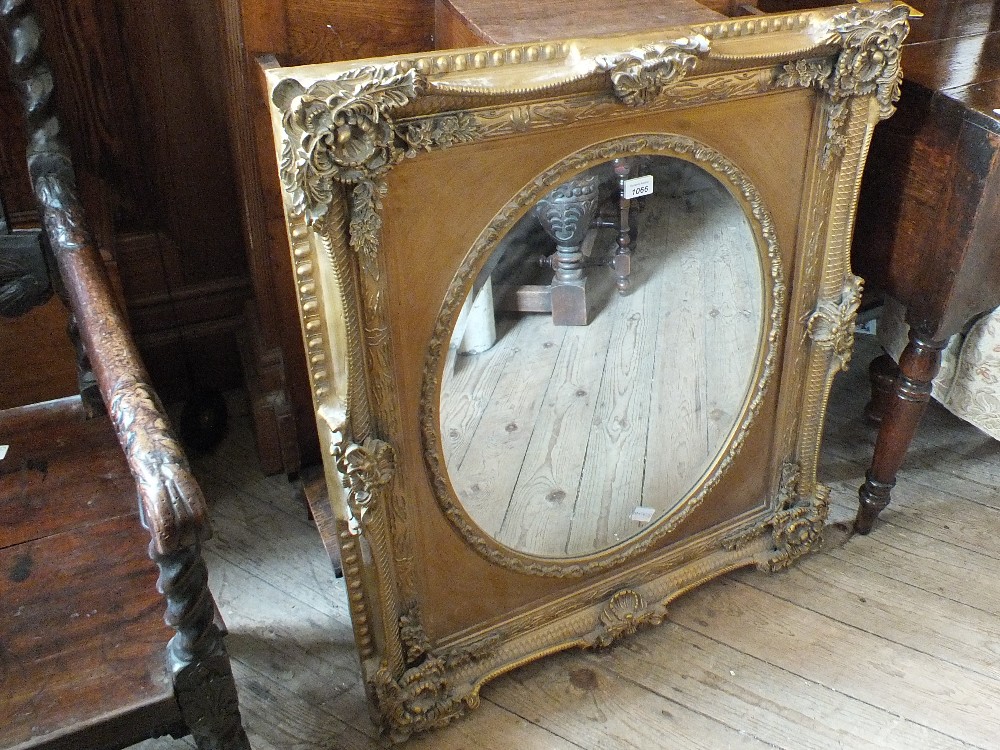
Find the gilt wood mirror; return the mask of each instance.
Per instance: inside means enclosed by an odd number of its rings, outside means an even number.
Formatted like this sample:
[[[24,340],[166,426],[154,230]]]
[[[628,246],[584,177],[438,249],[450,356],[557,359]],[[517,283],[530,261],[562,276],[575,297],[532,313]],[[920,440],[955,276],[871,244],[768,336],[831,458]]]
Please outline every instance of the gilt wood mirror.
[[[790,564],[817,543],[826,516],[828,490],[816,481],[819,441],[830,381],[850,356],[861,282],[850,273],[848,250],[860,175],[872,126],[891,113],[900,81],[899,46],[907,31],[906,6],[872,3],[603,38],[566,40],[267,71],[275,136],[315,407],[363,675],[378,717],[396,737],[442,725],[476,704],[484,681],[535,658],[564,648],[602,646],[666,617],[669,601],[702,582],[742,566],[774,570]]]

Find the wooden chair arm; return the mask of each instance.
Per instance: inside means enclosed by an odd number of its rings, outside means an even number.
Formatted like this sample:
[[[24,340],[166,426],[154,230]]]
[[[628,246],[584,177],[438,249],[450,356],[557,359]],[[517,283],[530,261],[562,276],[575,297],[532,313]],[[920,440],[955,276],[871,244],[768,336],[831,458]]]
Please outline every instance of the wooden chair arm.
[[[76,194],[73,170],[52,102],[53,75],[42,55],[41,30],[29,0],[0,0],[0,29],[6,33],[14,75],[28,123],[28,172],[41,210],[45,231],[85,355],[137,486],[143,525],[152,537],[148,553],[160,571],[157,588],[166,599],[165,622],[177,631],[166,645],[165,658],[171,672],[177,707],[199,750],[249,750],[249,743],[242,725],[230,663],[216,619],[216,607],[208,585],[208,573],[201,552],[201,542],[210,535],[205,500],[170,426],[121,314],[112,296],[104,267],[86,227],[82,206]]]
[[[163,556],[193,546],[210,535],[204,499],[164,413],[119,310],[113,301],[105,270],[86,227],[82,206],[76,194],[74,174],[52,99],[52,73],[41,55],[41,30],[27,0],[1,0],[0,17],[8,36],[13,71],[27,119],[29,140],[27,158],[32,186],[42,212],[43,223],[87,356],[138,487],[144,523],[152,538],[151,551]]]
[[[67,158],[59,153],[36,153],[29,157],[29,167],[47,235],[97,383],[138,488],[144,525],[151,534],[153,549],[161,555],[195,545],[211,535],[204,498],[156,394],[122,316],[112,298],[104,267],[82,220],[83,211],[74,189],[72,169]]]

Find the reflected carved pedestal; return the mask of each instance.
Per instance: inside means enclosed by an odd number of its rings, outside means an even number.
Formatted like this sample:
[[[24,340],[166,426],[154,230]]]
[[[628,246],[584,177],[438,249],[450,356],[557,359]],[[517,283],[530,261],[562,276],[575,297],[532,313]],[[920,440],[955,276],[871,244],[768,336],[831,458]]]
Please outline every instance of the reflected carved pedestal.
[[[555,273],[550,289],[553,324],[558,325],[588,325],[589,316],[582,244],[596,213],[598,202],[598,181],[595,175],[585,174],[565,182],[540,200],[533,211],[545,230],[556,241],[556,251],[548,260]]]

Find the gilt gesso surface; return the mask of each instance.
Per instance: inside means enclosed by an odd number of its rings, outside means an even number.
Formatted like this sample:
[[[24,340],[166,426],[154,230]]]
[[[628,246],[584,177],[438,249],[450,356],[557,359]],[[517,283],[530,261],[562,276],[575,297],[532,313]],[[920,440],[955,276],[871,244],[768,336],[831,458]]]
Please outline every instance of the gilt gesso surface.
[[[817,543],[826,515],[827,491],[816,479],[818,445],[830,380],[848,359],[859,284],[849,270],[848,247],[860,172],[873,124],[891,113],[900,75],[898,48],[907,28],[906,7],[875,3],[794,14],[753,17],[616,39],[573,40],[270,71],[275,131],[304,337],[363,674],[381,720],[397,738],[442,725],[476,704],[483,681],[544,654],[574,646],[600,646],[665,618],[672,598],[728,570],[752,564],[767,571],[788,565]],[[672,159],[711,175],[745,229],[746,284],[759,286],[756,336],[740,368],[745,374],[733,418],[699,475],[633,537],[561,558],[499,540],[470,513],[446,458],[447,356],[461,307],[503,239],[539,200],[567,180],[620,156]],[[674,344],[653,351],[664,358],[681,356]],[[693,202],[690,218],[711,216]]]

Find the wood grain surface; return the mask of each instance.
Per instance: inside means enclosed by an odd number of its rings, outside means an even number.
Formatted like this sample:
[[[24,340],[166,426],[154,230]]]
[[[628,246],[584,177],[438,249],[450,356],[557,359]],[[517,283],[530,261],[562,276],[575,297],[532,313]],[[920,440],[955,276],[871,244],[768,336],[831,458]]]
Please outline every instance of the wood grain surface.
[[[861,418],[867,392],[865,368],[876,347],[863,338],[851,372],[836,381],[826,430],[820,478],[832,485],[833,510],[823,550],[774,577],[751,571],[730,576],[672,604],[667,624],[638,633],[605,652],[567,652],[536,662],[486,685],[481,707],[446,729],[402,745],[417,750],[465,750],[480,746],[509,750],[765,747],[792,750],[976,750],[992,750],[997,730],[992,705],[1000,699],[997,651],[1000,590],[994,571],[1000,562],[1000,544],[992,532],[1000,506],[1000,445],[932,404],[883,522],[869,537],[850,536],[849,527],[874,434]],[[346,595],[294,490],[284,478],[263,478],[254,466],[252,439],[245,418],[238,418],[234,431],[215,455],[197,460],[196,471],[211,500],[217,536],[209,543],[212,580],[231,634],[228,639],[251,741],[257,750],[374,750],[394,747],[378,735],[368,717],[346,611]],[[189,748],[189,741],[162,739],[138,745],[141,750]]]
[[[134,742],[149,735],[149,727],[176,728],[180,720],[164,649],[173,631],[163,623],[164,601],[156,589],[157,571],[147,554],[148,534],[140,523],[133,479],[107,419],[84,420],[76,398],[32,409],[34,420],[18,420],[16,415],[0,415],[0,444],[10,446],[0,465],[0,595],[5,613],[0,622],[3,662],[0,677],[0,746],[13,747],[46,737],[52,739],[73,731],[63,747],[100,746],[116,742]]]
[[[619,6],[575,0],[557,3],[525,3],[520,0],[440,0],[439,5],[447,18],[454,19],[446,28],[454,29],[454,36],[436,40],[438,48],[456,47],[472,38],[477,38],[480,44],[504,44],[570,37],[580,37],[633,32],[672,25],[703,23],[722,20],[724,16],[693,0],[638,0],[629,4],[627,11]],[[464,25],[468,35],[458,29]]]

